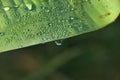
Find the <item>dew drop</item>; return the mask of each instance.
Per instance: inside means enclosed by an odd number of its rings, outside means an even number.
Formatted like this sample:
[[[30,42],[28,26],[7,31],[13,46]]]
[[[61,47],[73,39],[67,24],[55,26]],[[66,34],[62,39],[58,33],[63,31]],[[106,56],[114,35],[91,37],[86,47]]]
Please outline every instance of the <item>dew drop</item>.
[[[5,7],[4,8],[5,11],[9,11],[10,9],[11,8],[7,6]]]
[[[55,44],[58,46],[61,46],[62,44],[62,40],[58,40],[56,42],[55,40]]]

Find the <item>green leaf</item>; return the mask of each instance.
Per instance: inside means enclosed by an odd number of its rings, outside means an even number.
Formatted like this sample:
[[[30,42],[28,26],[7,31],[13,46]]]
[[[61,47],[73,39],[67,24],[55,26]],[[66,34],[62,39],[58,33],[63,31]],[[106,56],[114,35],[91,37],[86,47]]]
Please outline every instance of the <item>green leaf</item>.
[[[73,0],[0,0],[0,52],[16,49],[33,45],[41,43],[43,43],[56,40],[63,39],[74,36],[78,35],[92,31],[99,29],[110,23],[114,21],[119,14],[120,12],[120,0]]]

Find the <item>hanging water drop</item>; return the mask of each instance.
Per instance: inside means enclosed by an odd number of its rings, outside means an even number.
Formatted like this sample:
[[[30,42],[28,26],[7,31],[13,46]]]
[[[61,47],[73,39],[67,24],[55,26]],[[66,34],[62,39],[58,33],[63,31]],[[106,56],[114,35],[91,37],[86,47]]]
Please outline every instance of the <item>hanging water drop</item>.
[[[61,46],[62,44],[62,40],[58,40],[56,42],[55,40],[55,44],[58,46]]]

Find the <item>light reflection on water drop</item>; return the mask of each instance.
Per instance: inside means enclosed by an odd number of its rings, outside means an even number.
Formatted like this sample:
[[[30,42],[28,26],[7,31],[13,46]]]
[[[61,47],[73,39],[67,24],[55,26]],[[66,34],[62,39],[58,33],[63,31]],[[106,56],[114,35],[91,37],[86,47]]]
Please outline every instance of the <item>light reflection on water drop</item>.
[[[56,42],[55,40],[55,44],[58,46],[61,46],[62,44],[62,40],[58,40]]]

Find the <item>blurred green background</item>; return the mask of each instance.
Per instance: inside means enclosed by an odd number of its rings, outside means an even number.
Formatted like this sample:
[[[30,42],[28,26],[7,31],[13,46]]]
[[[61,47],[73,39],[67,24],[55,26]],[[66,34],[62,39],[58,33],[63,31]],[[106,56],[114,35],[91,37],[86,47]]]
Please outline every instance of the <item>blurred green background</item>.
[[[25,48],[11,51],[3,53],[0,54],[0,80],[120,80],[120,17],[118,17],[118,19],[113,23],[102,29],[92,32],[73,37],[63,40],[62,44],[61,46],[57,46],[54,42],[44,43],[46,44],[40,44],[38,45]]]

